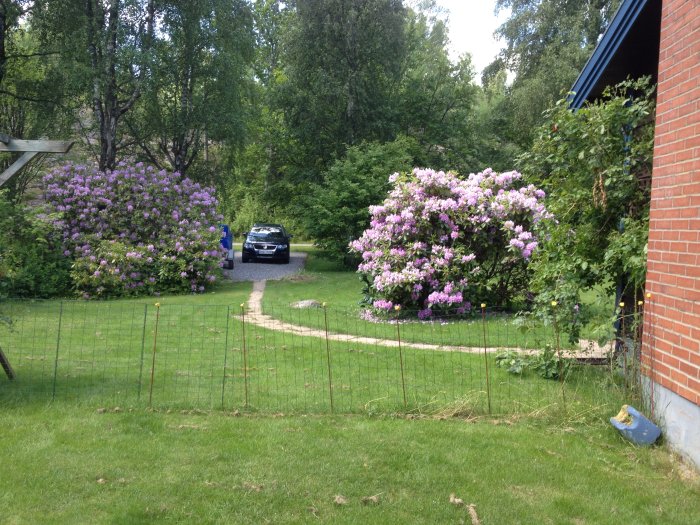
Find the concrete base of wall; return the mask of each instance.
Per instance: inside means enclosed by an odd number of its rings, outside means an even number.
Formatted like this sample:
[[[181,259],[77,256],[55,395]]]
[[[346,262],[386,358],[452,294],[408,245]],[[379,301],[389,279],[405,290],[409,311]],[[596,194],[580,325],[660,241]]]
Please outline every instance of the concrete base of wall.
[[[670,448],[688,460],[700,471],[700,407],[654,382],[653,386],[654,404],[654,415],[655,421],[662,429],[663,438]],[[652,392],[652,382],[647,378],[643,378],[643,386],[648,400]]]

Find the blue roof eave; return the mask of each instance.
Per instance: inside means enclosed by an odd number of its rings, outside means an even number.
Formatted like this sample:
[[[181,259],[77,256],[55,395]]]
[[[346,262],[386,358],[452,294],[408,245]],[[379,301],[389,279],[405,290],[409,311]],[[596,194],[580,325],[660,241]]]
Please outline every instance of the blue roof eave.
[[[571,89],[572,93],[570,97],[570,108],[579,109],[590,96],[593,89],[630,31],[634,25],[639,15],[649,0],[624,0],[617,10],[613,19]]]

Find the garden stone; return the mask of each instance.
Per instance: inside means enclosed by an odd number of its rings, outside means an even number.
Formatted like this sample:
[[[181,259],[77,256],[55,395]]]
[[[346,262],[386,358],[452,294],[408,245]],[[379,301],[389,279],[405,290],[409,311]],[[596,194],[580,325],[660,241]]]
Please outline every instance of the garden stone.
[[[321,303],[315,300],[303,300],[290,304],[294,308],[300,309],[311,308],[318,308],[323,307]]]

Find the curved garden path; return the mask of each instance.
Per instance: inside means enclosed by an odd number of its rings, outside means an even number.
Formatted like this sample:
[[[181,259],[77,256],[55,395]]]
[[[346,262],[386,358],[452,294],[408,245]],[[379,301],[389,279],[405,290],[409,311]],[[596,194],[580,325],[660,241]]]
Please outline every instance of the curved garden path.
[[[253,289],[248,300],[248,309],[245,315],[245,321],[264,328],[285,332],[296,335],[310,337],[325,338],[327,334],[324,330],[297,325],[285,322],[263,313],[262,300],[266,284],[265,280],[253,282]],[[399,347],[398,340],[384,339],[336,333],[328,333],[327,336],[329,340],[390,347]],[[401,341],[401,347],[435,351],[473,353],[479,353],[484,351],[484,347],[476,347],[441,345],[422,343],[416,343]],[[581,346],[587,350],[578,351],[576,357],[600,359],[607,355],[607,350],[587,341],[581,341]],[[532,352],[532,350],[517,348],[492,347],[485,350],[490,353],[505,350],[514,350],[522,352]]]

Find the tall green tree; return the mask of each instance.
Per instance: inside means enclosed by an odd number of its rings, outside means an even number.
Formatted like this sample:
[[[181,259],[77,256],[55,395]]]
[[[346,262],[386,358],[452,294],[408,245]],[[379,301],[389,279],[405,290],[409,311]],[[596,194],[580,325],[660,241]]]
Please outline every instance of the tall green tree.
[[[370,218],[368,207],[382,202],[391,186],[388,178],[394,172],[409,172],[413,167],[413,157],[416,147],[415,141],[401,136],[397,141],[382,143],[365,143],[349,148],[345,157],[334,162],[323,174],[323,182],[315,187],[305,201],[304,215],[309,233],[319,246],[335,259],[356,265],[358,260],[347,251],[349,243],[360,236],[369,226]]]
[[[127,117],[130,129],[138,140],[140,149],[152,164],[185,174],[195,162],[204,156],[210,143],[218,144],[229,141],[242,142],[245,125],[242,101],[246,94],[253,49],[252,17],[248,4],[243,0],[203,0],[195,2],[184,0],[165,0],[158,3],[158,30],[152,45],[151,73],[143,88],[143,94],[139,109]]]
[[[515,76],[510,92],[510,104],[502,106],[501,110],[508,111],[513,132],[521,146],[527,146],[532,139],[535,127],[542,122],[541,113],[561,97],[563,92],[568,91],[612,18],[620,0],[497,0],[496,10],[510,9],[510,17],[498,28],[497,33],[505,42],[505,47],[500,58],[493,64],[492,73],[501,68],[514,72]]]
[[[33,3],[29,0],[0,0],[0,86],[2,85],[7,68],[8,61],[19,57],[13,53],[13,35],[18,31],[21,18],[26,15],[31,8]]]
[[[476,149],[474,111],[478,89],[474,84],[474,71],[468,53],[455,63],[450,60],[448,53],[449,39],[444,21],[427,12],[410,10],[407,15],[405,28],[407,49],[402,69],[402,74],[394,109],[397,113],[398,129],[404,135],[415,138],[421,146],[421,151],[415,161],[417,165],[439,167],[465,173],[483,168]]]
[[[284,65],[285,82],[280,87],[278,102],[285,111],[285,118],[289,129],[299,146],[297,157],[301,164],[317,172],[335,156],[341,156],[347,146],[366,140],[386,140],[392,138],[394,117],[391,104],[392,92],[399,84],[405,49],[404,17],[406,12],[400,0],[297,0],[289,4],[296,14],[286,35]]]
[[[38,35],[26,21],[34,7],[34,2],[29,0],[0,0],[0,132],[15,138],[38,138],[68,131],[68,127],[61,117],[60,107],[61,103],[60,89],[55,89],[60,84],[50,64],[58,59],[55,54],[41,49]],[[10,199],[14,201],[20,200],[29,184],[36,178],[41,163],[35,160],[31,165],[27,166],[4,186]],[[2,153],[0,157],[0,171],[5,170],[21,153]]]
[[[41,32],[44,49],[48,52],[58,52],[61,56],[60,67],[68,97],[78,102],[74,108],[76,121],[89,130],[86,138],[89,145],[93,143],[93,135],[97,136],[96,158],[101,169],[114,169],[119,151],[130,144],[131,138],[124,134],[123,119],[143,93],[143,87],[151,68],[151,54],[155,28],[156,0],[36,0],[31,15],[31,24]],[[91,121],[86,123],[83,114],[86,105],[91,109]]]

